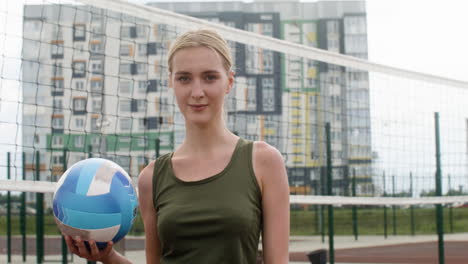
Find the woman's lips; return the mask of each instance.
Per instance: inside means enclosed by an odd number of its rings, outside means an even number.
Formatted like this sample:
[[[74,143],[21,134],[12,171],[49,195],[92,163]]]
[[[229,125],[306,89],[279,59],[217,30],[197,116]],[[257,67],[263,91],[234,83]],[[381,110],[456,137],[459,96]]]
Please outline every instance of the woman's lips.
[[[207,104],[192,104],[188,105],[190,106],[192,110],[196,111],[200,111],[204,110],[207,106]]]

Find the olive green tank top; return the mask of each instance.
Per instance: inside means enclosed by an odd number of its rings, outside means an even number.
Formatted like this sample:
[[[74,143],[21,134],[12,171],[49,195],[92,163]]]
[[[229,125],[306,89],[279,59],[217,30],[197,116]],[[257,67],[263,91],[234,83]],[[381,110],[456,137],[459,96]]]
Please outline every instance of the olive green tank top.
[[[230,161],[223,171],[208,178],[197,181],[187,182],[178,179],[173,172],[171,160],[173,153],[169,153],[158,158],[156,162],[153,177],[153,200],[157,215],[157,222],[158,234],[161,246],[161,264],[177,264],[196,263],[211,264],[230,263],[234,264],[244,263],[248,264],[256,262],[260,232],[262,228],[262,215],[261,192],[253,171],[252,160],[252,154],[253,142],[242,139],[239,139]]]

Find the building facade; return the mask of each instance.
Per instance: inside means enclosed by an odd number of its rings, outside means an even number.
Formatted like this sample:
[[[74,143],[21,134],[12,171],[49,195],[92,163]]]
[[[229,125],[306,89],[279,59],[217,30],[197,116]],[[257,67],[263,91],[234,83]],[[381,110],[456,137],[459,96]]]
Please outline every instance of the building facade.
[[[92,156],[114,160],[135,177],[146,164],[160,154],[172,151],[184,139],[183,118],[175,106],[174,96],[167,86],[166,60],[168,47],[179,31],[170,25],[155,24],[133,17],[85,6],[49,5],[27,5],[24,10],[23,43],[23,146],[26,153],[27,179],[37,177],[33,171],[39,166],[41,180],[56,181],[65,168],[82,159]],[[230,129],[246,139],[265,140],[279,149],[285,157],[292,193],[320,194],[324,185],[325,165],[325,123],[330,122],[332,129],[334,194],[345,194],[349,192],[350,179],[354,171],[358,180],[358,193],[364,195],[373,192],[369,104],[369,83],[367,73],[282,54],[230,41],[235,63],[236,85],[227,102],[228,124]],[[307,3],[286,1],[265,2],[259,1],[250,3],[236,2],[149,3],[149,5],[171,10],[269,36],[362,58],[367,58],[367,39],[365,5],[362,1],[324,2]],[[39,161],[33,151],[40,151]]]

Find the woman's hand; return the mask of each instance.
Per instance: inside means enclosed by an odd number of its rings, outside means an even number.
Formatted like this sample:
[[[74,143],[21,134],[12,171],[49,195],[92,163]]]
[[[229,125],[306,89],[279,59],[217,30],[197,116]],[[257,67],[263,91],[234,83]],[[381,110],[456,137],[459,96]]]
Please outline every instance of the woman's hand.
[[[88,241],[90,250],[86,246],[84,241],[79,237],[75,239],[65,234],[65,240],[69,250],[73,253],[77,255],[82,258],[84,258],[90,261],[100,261],[104,263],[113,263],[112,258],[117,255],[113,249],[113,241],[108,242],[106,248],[99,250],[94,240]]]

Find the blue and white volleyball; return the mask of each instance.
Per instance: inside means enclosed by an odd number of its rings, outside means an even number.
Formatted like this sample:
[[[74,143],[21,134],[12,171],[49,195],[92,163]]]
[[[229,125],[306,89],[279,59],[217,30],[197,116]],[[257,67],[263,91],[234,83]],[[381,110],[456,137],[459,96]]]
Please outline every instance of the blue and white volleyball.
[[[78,162],[68,169],[62,176],[58,182],[53,199],[53,211],[57,225],[62,233],[74,237],[80,236],[84,241],[95,240],[99,248],[105,247],[108,241],[116,242],[123,238],[129,231],[135,218],[138,204],[136,192],[133,187],[131,179],[127,173],[120,166],[113,162],[105,159],[97,158],[90,158]]]

